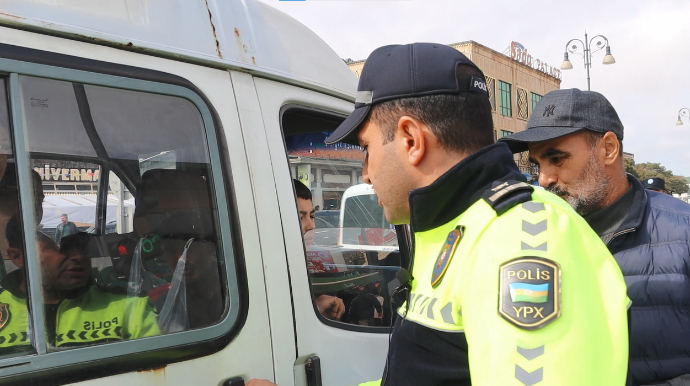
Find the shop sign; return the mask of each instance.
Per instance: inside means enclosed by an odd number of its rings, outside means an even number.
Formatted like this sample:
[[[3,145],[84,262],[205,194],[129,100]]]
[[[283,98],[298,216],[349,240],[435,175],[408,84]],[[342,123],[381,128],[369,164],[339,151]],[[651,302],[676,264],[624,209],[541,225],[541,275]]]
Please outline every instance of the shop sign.
[[[511,50],[511,59],[515,60],[521,63],[546,74],[560,80],[561,78],[561,73],[560,69],[551,66],[544,62],[539,59],[534,59],[520,43],[513,41],[510,46]]]
[[[40,176],[42,181],[79,182],[95,182],[99,181],[100,169],[87,169],[65,168],[55,168],[50,165],[46,165],[43,167],[34,167],[34,169]]]

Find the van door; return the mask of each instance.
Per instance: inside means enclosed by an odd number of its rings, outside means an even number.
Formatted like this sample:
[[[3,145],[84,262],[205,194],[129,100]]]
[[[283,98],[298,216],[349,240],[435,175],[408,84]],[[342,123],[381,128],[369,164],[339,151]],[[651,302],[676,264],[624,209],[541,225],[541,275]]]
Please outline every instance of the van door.
[[[372,244],[366,234],[381,233],[371,229],[359,229],[358,245],[346,247],[338,244],[338,220],[341,198],[348,187],[362,183],[361,174],[364,154],[359,147],[345,144],[325,146],[323,139],[332,132],[352,109],[352,103],[316,92],[264,79],[254,78],[269,147],[269,154],[255,154],[256,157],[270,158],[278,198],[292,297],[297,346],[297,360],[295,364],[295,385],[318,385],[318,370],[323,385],[350,385],[381,378],[385,364],[391,325],[395,316],[391,306],[390,294],[396,286],[395,273],[401,265],[394,228],[392,238]],[[292,179],[297,179],[311,190],[317,228],[302,236]],[[302,369],[305,362],[309,363],[307,373]]]
[[[285,302],[287,333],[273,340],[269,324],[261,248],[251,180],[235,102],[228,72],[119,51],[102,56],[118,58],[124,65],[84,59],[98,50],[92,45],[2,28],[3,37],[22,47],[34,44],[63,50],[74,56],[0,44],[0,235],[4,272],[0,271],[0,384],[46,385],[75,383],[106,385],[148,385],[229,384],[228,377],[269,378],[287,386],[293,382],[292,371],[274,374],[274,363],[292,365],[295,355],[290,299]],[[170,71],[165,73],[135,67],[141,64]],[[288,359],[272,354],[275,347]]]

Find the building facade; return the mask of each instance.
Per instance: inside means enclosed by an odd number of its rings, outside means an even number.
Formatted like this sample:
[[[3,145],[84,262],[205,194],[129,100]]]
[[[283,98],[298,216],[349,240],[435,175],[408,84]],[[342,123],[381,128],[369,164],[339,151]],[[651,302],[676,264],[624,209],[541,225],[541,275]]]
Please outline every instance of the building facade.
[[[542,96],[549,92],[560,88],[560,70],[550,66],[538,59],[533,58],[520,43],[512,42],[509,51],[509,55],[505,55],[499,52],[473,41],[465,41],[449,45],[465,55],[483,71],[486,77],[492,111],[494,127],[494,140],[526,129],[527,122],[532,113],[540,113],[532,111]],[[538,171],[530,165],[526,152],[515,156],[515,160],[522,171],[536,177]],[[359,77],[364,66],[365,60],[347,62],[350,69]]]

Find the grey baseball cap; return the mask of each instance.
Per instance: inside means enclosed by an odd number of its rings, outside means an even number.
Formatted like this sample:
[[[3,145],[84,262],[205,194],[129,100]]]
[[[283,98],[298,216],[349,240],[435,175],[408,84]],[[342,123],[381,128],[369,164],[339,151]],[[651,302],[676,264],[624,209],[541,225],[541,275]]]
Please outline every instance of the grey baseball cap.
[[[602,94],[591,91],[582,91],[578,89],[563,89],[547,93],[536,105],[528,122],[526,130],[501,138],[498,142],[505,142],[513,153],[528,151],[528,143],[541,142],[562,137],[585,129],[600,133],[613,132],[619,140],[623,140],[624,128],[615,110],[608,100]]]

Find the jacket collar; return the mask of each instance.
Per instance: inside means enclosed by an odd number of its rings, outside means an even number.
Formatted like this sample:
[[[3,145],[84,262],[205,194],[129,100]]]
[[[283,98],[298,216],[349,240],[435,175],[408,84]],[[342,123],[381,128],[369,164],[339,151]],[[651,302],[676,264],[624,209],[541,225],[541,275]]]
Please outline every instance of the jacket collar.
[[[96,283],[91,275],[87,282],[84,286],[80,287],[70,290],[66,291],[62,291],[60,294],[63,299],[74,299],[80,296],[89,291],[89,289]]]
[[[513,159],[513,155],[505,143],[495,143],[472,154],[457,164],[428,186],[411,191],[409,195],[410,213],[410,224],[413,232],[422,232],[430,230],[447,223],[464,212],[479,199],[484,191],[490,188],[493,182],[497,180],[512,180],[525,181]]]
[[[624,245],[623,241],[627,238],[622,236],[627,233],[631,233],[637,231],[642,225],[648,203],[648,197],[644,188],[637,178],[629,174],[627,176],[633,190],[633,201],[630,210],[628,214],[614,234],[612,239],[607,244],[607,246],[612,253],[617,253],[619,248]]]
[[[638,179],[628,173],[627,177],[632,187],[634,194],[633,203],[627,216],[617,231],[617,232],[632,228],[636,229],[639,228],[642,224],[644,217],[648,199],[644,188]]]

